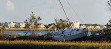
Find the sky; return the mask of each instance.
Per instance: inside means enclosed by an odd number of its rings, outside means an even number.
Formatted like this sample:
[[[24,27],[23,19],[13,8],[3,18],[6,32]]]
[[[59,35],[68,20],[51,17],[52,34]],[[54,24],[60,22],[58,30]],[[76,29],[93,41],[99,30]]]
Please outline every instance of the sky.
[[[62,19],[66,19],[65,15],[62,9],[58,0],[0,0],[0,22],[23,22],[28,18],[29,18],[32,11],[34,12],[35,16],[39,16],[43,19],[42,20],[38,22],[41,22],[39,23],[48,24],[56,22],[54,20],[55,18]],[[111,20],[110,14],[111,16],[110,12],[111,13],[108,9],[107,6],[108,6],[107,3],[108,0],[61,0],[62,3],[64,7],[66,12],[67,12],[68,18],[71,19],[69,20],[73,22],[77,21],[81,23],[96,24],[105,24],[107,23],[110,18]]]

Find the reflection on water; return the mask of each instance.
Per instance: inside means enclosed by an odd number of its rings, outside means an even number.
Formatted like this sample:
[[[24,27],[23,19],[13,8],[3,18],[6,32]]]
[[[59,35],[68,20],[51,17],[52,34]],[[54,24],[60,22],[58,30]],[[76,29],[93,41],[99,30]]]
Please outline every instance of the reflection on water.
[[[9,31],[5,31],[5,33],[12,34],[20,34],[24,35],[25,33],[26,32],[27,32],[27,35],[31,35],[32,34],[31,31]],[[40,33],[42,35],[46,34],[50,31],[35,31],[35,33]]]

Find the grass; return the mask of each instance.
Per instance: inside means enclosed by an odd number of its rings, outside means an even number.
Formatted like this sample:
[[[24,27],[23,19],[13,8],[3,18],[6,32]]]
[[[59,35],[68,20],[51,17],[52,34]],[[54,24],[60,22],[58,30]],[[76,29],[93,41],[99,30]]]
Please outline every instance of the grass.
[[[103,30],[103,28],[97,29],[99,28],[95,29],[97,28],[90,29],[92,28],[89,28],[88,31],[96,31]]]
[[[109,42],[101,42],[103,43],[95,42],[66,42],[52,41],[28,41],[30,40],[26,41],[21,40],[19,41],[0,41],[0,49],[21,49],[19,48],[24,49],[111,49],[111,43]]]

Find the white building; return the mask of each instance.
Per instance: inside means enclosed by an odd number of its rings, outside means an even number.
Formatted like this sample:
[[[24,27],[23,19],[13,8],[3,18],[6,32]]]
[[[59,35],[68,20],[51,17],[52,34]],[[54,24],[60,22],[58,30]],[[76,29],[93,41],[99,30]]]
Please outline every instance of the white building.
[[[100,25],[100,28],[108,28],[104,25]]]
[[[20,23],[20,28],[24,28],[25,27],[25,23]]]
[[[25,27],[25,23],[21,23],[23,22],[20,23],[16,23],[15,26],[17,28],[24,28]]]
[[[14,28],[16,23],[12,22],[9,22],[8,27],[10,28]]]
[[[36,27],[42,29],[46,28],[44,25],[44,24],[41,24]]]
[[[89,26],[86,28],[91,29],[95,28],[93,27],[95,26]]]
[[[87,26],[84,25],[80,26],[80,28],[87,28],[85,27]]]
[[[72,28],[77,28],[77,30],[80,26],[80,23],[78,22],[73,22],[73,24]]]
[[[96,26],[95,29],[100,29],[101,27],[100,26]]]

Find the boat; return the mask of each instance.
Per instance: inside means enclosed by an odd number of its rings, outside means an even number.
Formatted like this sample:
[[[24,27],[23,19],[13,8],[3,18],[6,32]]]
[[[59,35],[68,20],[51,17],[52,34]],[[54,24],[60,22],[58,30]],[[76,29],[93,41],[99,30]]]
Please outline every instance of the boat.
[[[88,33],[88,29],[84,28],[70,28],[68,29],[56,32],[53,33],[52,36],[53,39],[61,41],[67,41],[76,39],[84,37],[86,37]]]
[[[87,36],[88,32],[88,29],[84,28],[80,28],[79,25],[79,23],[78,22],[74,22],[73,24],[72,22],[72,28],[65,29],[61,31],[53,32],[52,34],[52,38],[55,40],[63,41],[67,41],[80,38]],[[67,13],[66,13],[62,4],[60,0],[59,1],[65,14],[67,19],[69,22],[70,23],[69,19],[68,18]]]

